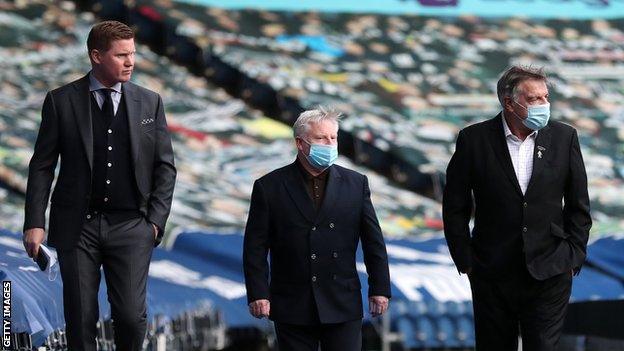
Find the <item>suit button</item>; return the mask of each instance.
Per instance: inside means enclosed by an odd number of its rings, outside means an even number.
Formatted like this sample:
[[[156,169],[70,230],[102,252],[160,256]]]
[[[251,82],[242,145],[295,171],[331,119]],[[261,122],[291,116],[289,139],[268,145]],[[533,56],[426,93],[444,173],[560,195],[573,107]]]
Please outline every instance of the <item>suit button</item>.
[[[106,184],[110,184],[112,182],[110,180],[106,180]]]
[[[112,130],[110,129],[108,129],[108,134],[112,134]]]
[[[89,219],[91,219],[91,215],[89,214],[87,214],[86,218]]]
[[[312,282],[316,282],[317,279],[316,276],[312,276]]]
[[[529,205],[525,202],[524,201],[523,205],[525,208]]]
[[[109,168],[112,167],[112,163],[108,162],[110,163],[107,163],[107,165]]]
[[[312,231],[316,231],[316,227],[312,227]]]
[[[316,254],[312,254],[311,257],[312,260],[315,260],[316,258]]]
[[[329,224],[330,229],[331,228],[334,228],[335,226],[333,222]]]
[[[112,146],[108,146],[108,150],[111,151],[112,151]]]
[[[337,252],[333,252],[332,255],[333,258],[337,258],[338,257],[338,253]]]
[[[104,200],[104,202],[108,202],[109,199],[106,197],[102,200]]]
[[[528,228],[527,227],[523,227],[523,232],[527,232],[528,230]]]

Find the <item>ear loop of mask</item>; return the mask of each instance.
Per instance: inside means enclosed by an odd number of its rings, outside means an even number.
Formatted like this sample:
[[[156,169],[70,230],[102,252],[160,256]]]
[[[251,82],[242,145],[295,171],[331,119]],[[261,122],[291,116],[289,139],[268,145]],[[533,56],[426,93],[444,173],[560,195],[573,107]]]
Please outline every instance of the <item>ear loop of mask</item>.
[[[512,111],[512,112],[516,118],[522,122],[524,122],[525,119],[522,118],[515,113],[515,111]],[[518,105],[524,108],[528,113],[528,108],[525,107],[519,103],[514,99],[512,97],[512,101]]]
[[[48,277],[49,281],[55,281],[58,275],[58,271],[59,271],[57,263],[56,263],[52,265],[49,270]]]

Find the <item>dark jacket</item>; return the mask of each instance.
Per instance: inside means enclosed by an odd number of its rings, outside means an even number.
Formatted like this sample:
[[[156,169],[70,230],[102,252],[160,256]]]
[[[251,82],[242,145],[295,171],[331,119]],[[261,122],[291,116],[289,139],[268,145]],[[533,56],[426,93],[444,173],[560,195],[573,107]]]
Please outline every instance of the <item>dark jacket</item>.
[[[51,199],[50,219],[47,241],[50,246],[58,248],[73,248],[77,242],[87,215],[90,198],[93,164],[93,140],[89,75],[48,93],[43,104],[42,118],[33,156],[30,162],[26,199],[24,230],[37,227],[45,228],[45,215],[57,161],[60,155],[61,163],[57,180]],[[140,194],[140,212],[151,222],[159,227],[157,246],[162,238],[170,210],[176,175],[173,152],[161,97],[156,93],[129,82],[122,85],[122,92],[126,103],[134,179]]]
[[[465,271],[472,266],[473,273],[493,278],[500,278],[526,268],[534,278],[542,280],[573,269],[578,271],[585,260],[588,237],[591,223],[586,174],[576,131],[568,125],[553,120],[538,132],[535,144],[532,175],[524,196],[517,181],[503,131],[503,118],[500,114],[494,118],[468,127],[459,132],[455,152],[448,166],[443,204],[444,231],[453,260],[460,271]],[[475,220],[472,234],[469,230],[469,221],[474,207]]]
[[[248,300],[269,299],[271,303],[270,318],[275,321],[292,324],[338,323],[362,318],[361,288],[356,267],[356,249],[361,239],[365,263],[368,274],[369,296],[380,295],[390,297],[390,285],[387,255],[383,238],[370,197],[367,178],[361,174],[336,165],[330,167],[324,201],[316,214],[312,200],[306,191],[303,178],[297,165],[294,163],[270,173],[259,179],[254,184],[244,243],[244,266]],[[270,252],[270,266],[266,261]]]

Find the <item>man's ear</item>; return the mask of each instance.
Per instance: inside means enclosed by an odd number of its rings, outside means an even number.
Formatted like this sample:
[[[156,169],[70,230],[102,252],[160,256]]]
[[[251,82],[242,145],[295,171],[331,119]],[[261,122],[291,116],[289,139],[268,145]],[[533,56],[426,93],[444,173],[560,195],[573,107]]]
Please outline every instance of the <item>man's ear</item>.
[[[303,154],[306,155],[309,153],[305,150],[310,147],[307,144],[303,139],[298,137],[297,139],[296,137],[296,142],[297,150]]]
[[[507,111],[512,111],[513,109],[513,98],[509,96],[505,96],[503,102],[504,100],[504,110]]]
[[[101,53],[96,49],[92,49],[89,54],[89,56],[91,59],[91,61],[97,64],[101,64]]]

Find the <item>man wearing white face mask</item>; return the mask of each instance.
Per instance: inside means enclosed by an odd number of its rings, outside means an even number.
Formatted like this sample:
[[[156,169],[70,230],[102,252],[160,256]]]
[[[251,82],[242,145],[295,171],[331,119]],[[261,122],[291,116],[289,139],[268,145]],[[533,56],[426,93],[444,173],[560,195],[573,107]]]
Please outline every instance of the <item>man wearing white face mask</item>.
[[[261,177],[254,184],[244,243],[244,269],[250,313],[257,318],[268,317],[274,321],[279,351],[318,351],[319,347],[324,351],[361,351],[361,337],[362,301],[355,259],[356,249],[361,239],[368,279],[369,313],[377,317],[387,311],[390,294],[390,285],[387,255],[383,238],[370,197],[367,178],[361,174],[333,164],[338,157],[337,144],[339,113],[320,109],[303,112],[294,124],[294,134],[298,153],[295,162]],[[270,251],[270,270],[266,257]]]
[[[451,255],[459,271],[468,275],[472,290],[477,350],[516,351],[518,346],[518,336],[522,336],[522,345],[525,350],[555,350],[559,340],[571,291],[572,275],[578,274],[585,259],[587,242],[591,223],[586,174],[576,131],[570,126],[551,120],[547,79],[541,69],[513,66],[504,73],[498,82],[497,91],[503,111],[494,118],[468,127],[460,131],[454,153],[447,169],[443,203],[444,230]],[[472,232],[469,227],[472,212],[475,216]]]

